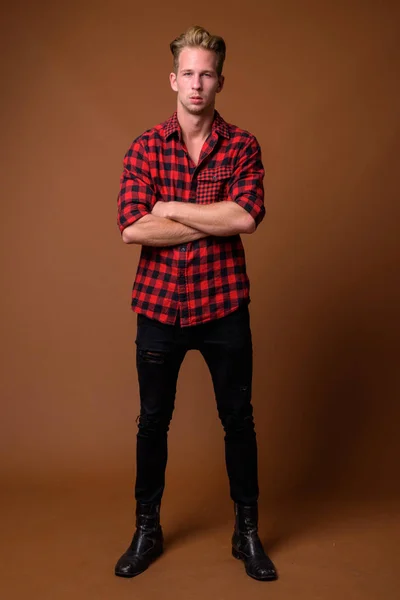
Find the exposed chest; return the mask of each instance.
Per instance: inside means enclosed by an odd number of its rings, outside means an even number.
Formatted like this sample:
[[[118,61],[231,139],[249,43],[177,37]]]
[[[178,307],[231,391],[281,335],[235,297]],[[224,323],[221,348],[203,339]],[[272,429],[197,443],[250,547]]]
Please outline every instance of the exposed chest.
[[[198,165],[200,156],[204,145],[204,141],[193,141],[189,142],[186,142],[185,146],[188,154],[193,163],[197,166]]]

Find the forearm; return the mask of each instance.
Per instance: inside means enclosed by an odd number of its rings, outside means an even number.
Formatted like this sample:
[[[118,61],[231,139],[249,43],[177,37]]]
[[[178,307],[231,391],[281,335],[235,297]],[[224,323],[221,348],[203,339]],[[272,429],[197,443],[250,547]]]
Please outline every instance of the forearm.
[[[255,224],[254,220],[248,212],[233,201],[224,201],[206,205],[200,205],[196,204],[172,201],[165,203],[165,216],[170,219],[210,235],[219,236],[228,236],[243,233],[252,233],[255,229]]]
[[[151,246],[171,246],[192,241],[203,238],[208,236],[208,234],[186,225],[163,217],[159,217],[151,214],[148,214],[123,230],[122,235],[123,241],[128,244],[139,244]]]

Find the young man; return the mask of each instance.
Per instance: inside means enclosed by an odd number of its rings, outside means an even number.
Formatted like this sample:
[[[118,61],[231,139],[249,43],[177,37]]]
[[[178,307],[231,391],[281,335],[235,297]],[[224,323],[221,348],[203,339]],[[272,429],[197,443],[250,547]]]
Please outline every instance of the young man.
[[[115,574],[124,577],[132,577],[144,571],[163,551],[163,537],[160,522],[160,505],[164,488],[167,457],[167,434],[173,411],[179,369],[188,349],[197,349],[202,353],[212,376],[218,411],[225,433],[225,456],[235,514],[232,552],[235,557],[243,560],[248,574],[258,580],[271,580],[277,577],[274,566],[264,551],[257,532],[258,512],[257,448],[251,401],[252,367],[252,346],[248,307],[249,289],[243,246],[239,234],[253,232],[264,216],[263,168],[259,145],[251,134],[225,122],[215,110],[215,97],[223,88],[222,68],[225,57],[225,44],[222,38],[211,35],[201,27],[192,27],[170,44],[174,59],[174,70],[170,75],[171,88],[177,93],[177,110],[170,119],[139,136],[130,147],[125,157],[118,203],[118,222],[124,243],[142,244],[142,250],[132,295],[132,309],[138,313],[137,343],[137,365],[140,393],[140,412],[137,437],[136,510],[136,530],[130,547],[117,562]]]

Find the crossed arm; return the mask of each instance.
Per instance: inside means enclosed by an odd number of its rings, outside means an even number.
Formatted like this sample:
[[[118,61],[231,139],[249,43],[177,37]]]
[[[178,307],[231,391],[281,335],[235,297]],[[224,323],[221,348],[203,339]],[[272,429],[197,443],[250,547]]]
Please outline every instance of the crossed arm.
[[[264,175],[260,148],[254,137],[249,137],[241,150],[240,157],[235,166],[230,183],[230,199],[205,205],[178,201],[158,201],[153,205],[155,191],[147,156],[147,152],[139,141],[135,141],[125,156],[121,187],[118,203],[118,221],[123,241],[128,244],[139,244],[153,246],[171,246],[196,240],[210,236],[228,236],[244,233],[253,233],[265,214],[263,201],[264,195],[262,182]]]
[[[256,227],[253,217],[243,208],[230,200],[204,206],[173,201],[168,203],[160,201],[155,204],[151,213],[144,216],[133,224],[124,229],[121,237],[125,243],[133,243],[154,246],[167,246],[197,240],[211,235],[218,236],[228,236],[240,233],[252,233]]]

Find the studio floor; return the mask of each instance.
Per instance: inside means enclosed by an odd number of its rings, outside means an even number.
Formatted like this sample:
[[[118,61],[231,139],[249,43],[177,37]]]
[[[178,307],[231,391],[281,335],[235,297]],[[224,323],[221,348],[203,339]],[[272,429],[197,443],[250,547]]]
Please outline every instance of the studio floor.
[[[263,508],[260,517],[260,534],[279,571],[279,580],[275,582],[257,582],[246,576],[242,563],[231,557],[230,544],[232,524],[230,503],[220,502],[214,507],[203,499],[179,496],[174,492],[166,494],[162,509],[162,521],[166,542],[164,555],[143,574],[131,580],[114,577],[113,564],[129,543],[133,528],[133,505],[125,481],[116,482],[37,483],[10,485],[2,492],[3,520],[1,540],[1,597],[8,600],[36,599],[45,600],[106,600],[139,598],[143,600],[168,599],[196,600],[200,599],[221,600],[270,598],[275,600],[394,600],[400,597],[400,515],[393,503],[381,501],[360,506],[353,502],[309,504]]]

